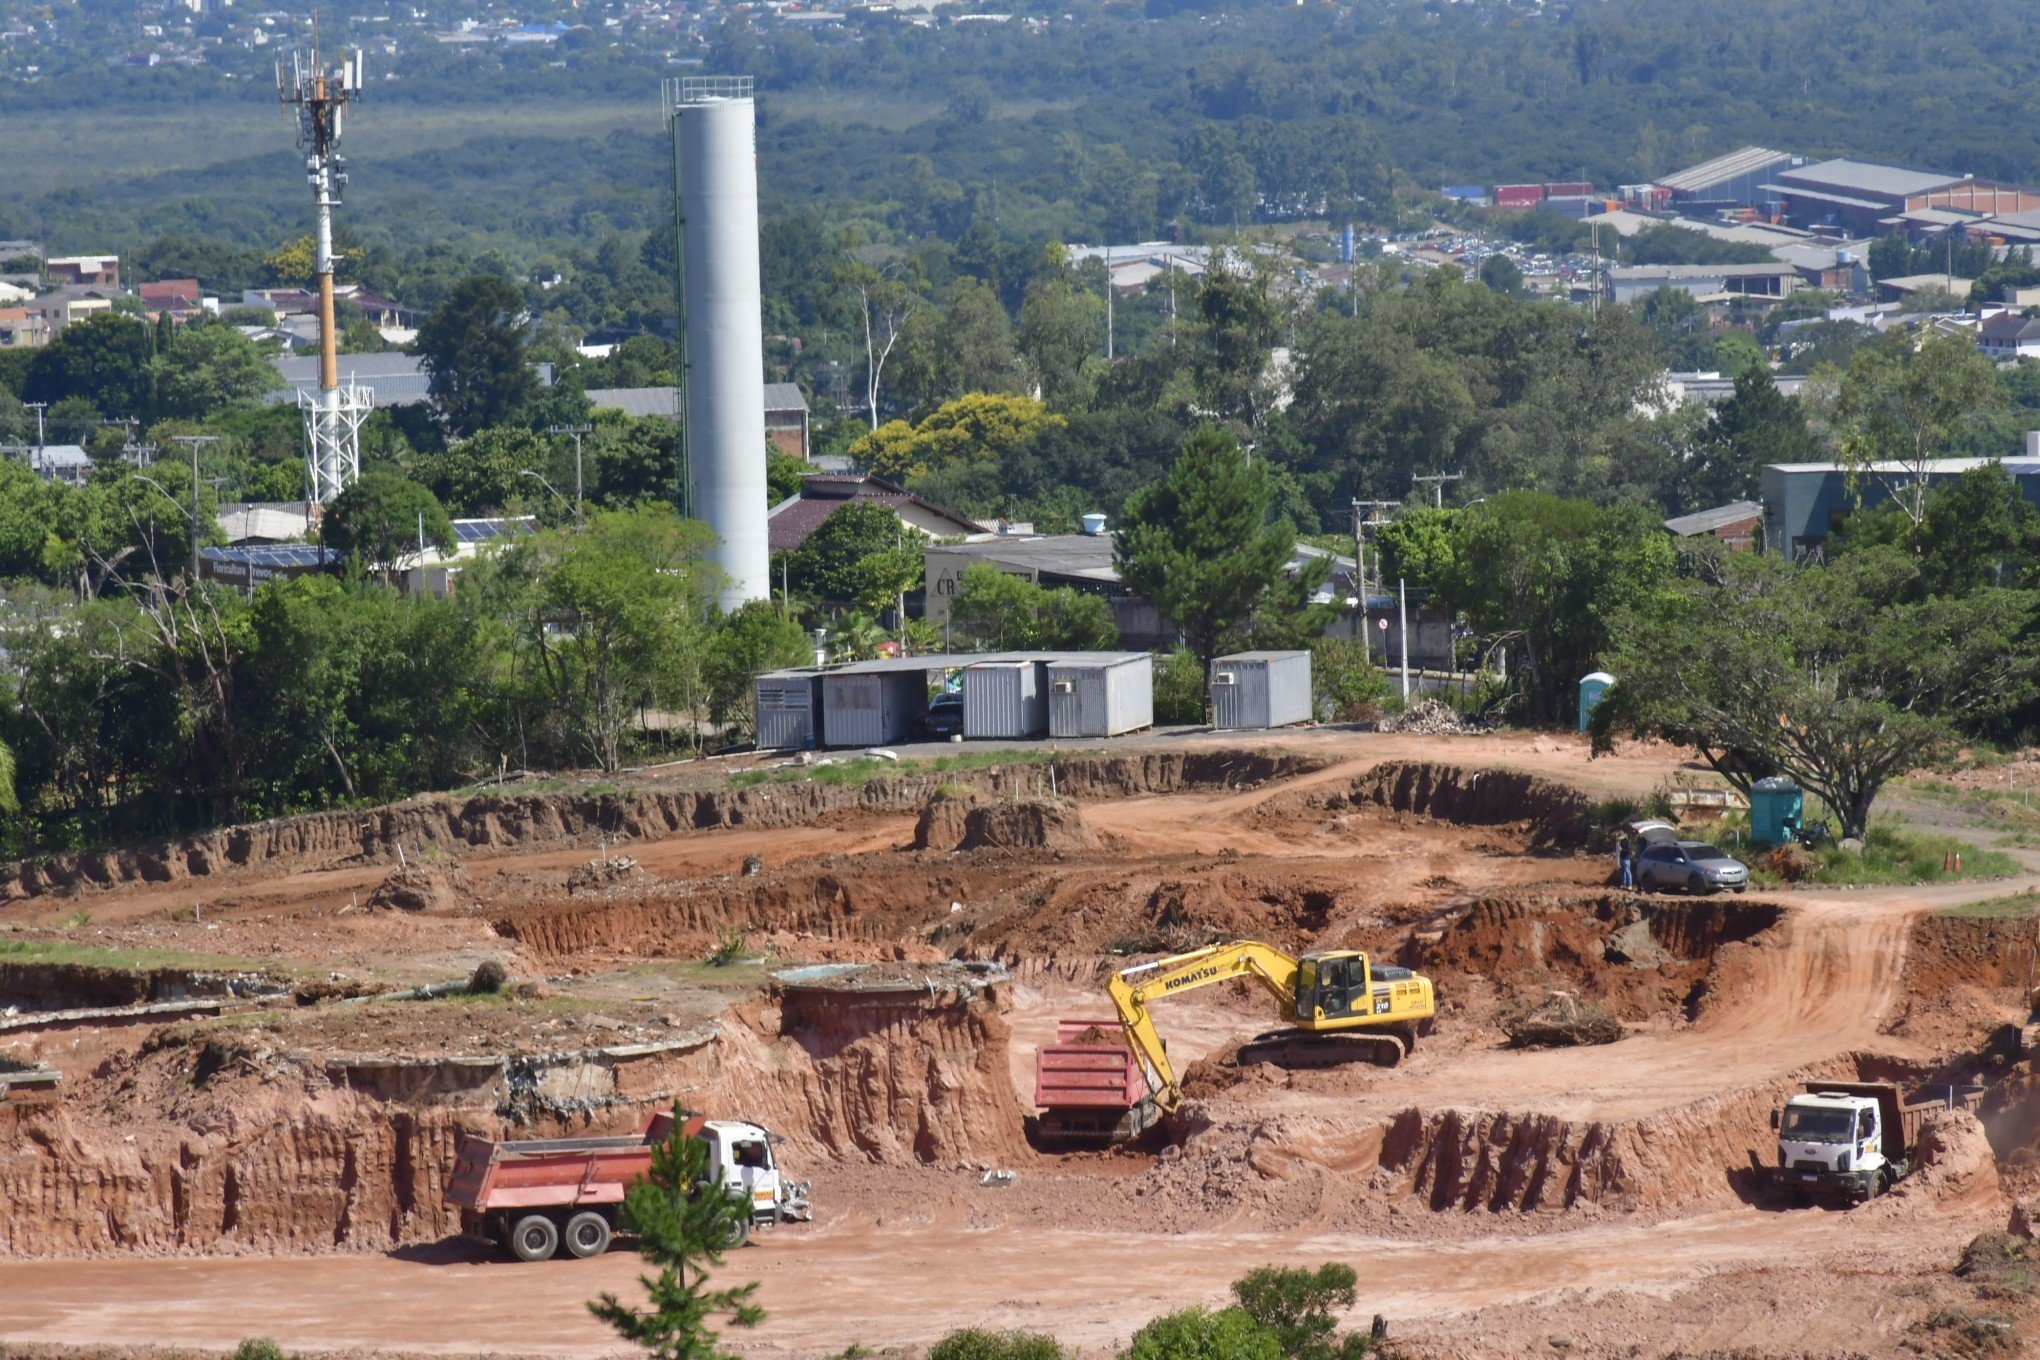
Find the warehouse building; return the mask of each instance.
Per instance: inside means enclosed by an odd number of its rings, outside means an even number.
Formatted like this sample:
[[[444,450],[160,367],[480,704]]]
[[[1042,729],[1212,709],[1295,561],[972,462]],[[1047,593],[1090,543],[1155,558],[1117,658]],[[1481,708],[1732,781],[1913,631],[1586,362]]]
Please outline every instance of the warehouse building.
[[[1747,298],[1781,299],[1791,295],[1802,283],[1796,266],[1778,260],[1754,263],[1699,265],[1665,265],[1614,267],[1607,270],[1609,296],[1615,303],[1634,303],[1663,287],[1688,293],[1700,300]]]
[[[1837,462],[1767,465],[1762,473],[1763,549],[1798,560],[1821,555],[1835,526],[1847,515],[1882,504],[1891,499],[1891,487],[1911,482],[1912,467],[1897,463],[1875,463],[1855,475],[1853,488],[1848,470]],[[1969,471],[1997,461],[2014,480],[2028,502],[2040,508],[2040,431],[2027,433],[2024,456],[2003,459],[1963,458],[1932,460],[1925,472],[1930,485],[1950,483]]]
[[[1756,207],[1766,197],[1761,190],[1776,174],[1803,165],[1805,158],[1761,147],[1747,146],[1659,179],[1654,184],[1668,193],[1671,204],[1682,212],[1705,212],[1725,208]]]

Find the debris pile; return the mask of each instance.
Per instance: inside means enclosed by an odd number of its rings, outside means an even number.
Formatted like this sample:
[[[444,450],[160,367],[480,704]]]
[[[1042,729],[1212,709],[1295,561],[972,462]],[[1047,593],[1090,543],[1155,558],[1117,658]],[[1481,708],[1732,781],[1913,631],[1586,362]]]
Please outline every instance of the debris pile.
[[[1572,992],[1554,991],[1546,1001],[1520,1014],[1502,1018],[1501,1025],[1513,1045],[1520,1047],[1558,1047],[1608,1044],[1618,1041],[1624,1033],[1621,1023],[1596,1003],[1583,1003]]]
[[[1097,834],[1088,826],[1075,802],[1057,798],[1027,798],[977,805],[966,816],[964,834],[958,848],[966,850],[985,848],[1069,851],[1097,849],[1100,843]]]
[[[613,888],[642,885],[649,877],[634,858],[626,854],[592,859],[577,867],[569,875],[567,883],[569,895],[596,893]]]
[[[1401,713],[1385,716],[1374,725],[1379,732],[1438,736],[1471,735],[1492,731],[1491,725],[1481,720],[1469,717],[1440,699],[1427,697],[1414,700]]]
[[[457,865],[441,869],[408,863],[387,876],[369,895],[364,905],[371,909],[394,910],[413,912],[455,909],[470,892],[470,884]]]

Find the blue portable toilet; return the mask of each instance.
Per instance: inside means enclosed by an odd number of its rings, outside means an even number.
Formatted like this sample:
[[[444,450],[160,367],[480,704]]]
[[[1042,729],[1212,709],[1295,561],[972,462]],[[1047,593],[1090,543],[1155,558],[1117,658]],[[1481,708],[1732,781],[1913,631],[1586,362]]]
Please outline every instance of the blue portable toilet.
[[[1772,776],[1752,782],[1749,797],[1749,813],[1752,843],[1777,847],[1789,843],[1795,830],[1803,824],[1803,793],[1794,780],[1784,776]]]
[[[1592,713],[1602,700],[1606,692],[1615,682],[1615,677],[1603,671],[1597,671],[1584,676],[1580,683],[1579,695],[1578,728],[1582,733],[1588,729]]]

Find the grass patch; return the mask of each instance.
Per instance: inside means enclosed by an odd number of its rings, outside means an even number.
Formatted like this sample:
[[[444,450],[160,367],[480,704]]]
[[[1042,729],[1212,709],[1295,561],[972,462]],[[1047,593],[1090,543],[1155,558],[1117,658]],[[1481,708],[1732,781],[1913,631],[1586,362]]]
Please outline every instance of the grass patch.
[[[61,940],[33,939],[0,941],[0,962],[46,963],[137,972],[169,969],[196,971],[245,972],[271,971],[270,965],[256,960],[175,950],[100,948],[77,945]]]
[[[1943,909],[1940,915],[1971,919],[2007,919],[2020,920],[2040,918],[2040,892],[2026,892]]]
[[[2005,877],[2018,872],[2019,865],[2002,851],[1977,847],[1954,837],[1925,832],[1886,822],[1869,828],[1860,854],[1830,844],[1812,852],[1818,867],[1799,882],[1827,886],[1905,885]],[[1751,864],[1752,880],[1771,886],[1785,882],[1756,855]],[[1946,856],[1960,854],[1961,871],[1943,871]]]
[[[730,776],[730,786],[740,788],[774,784],[809,782],[830,785],[860,784],[887,775],[949,774],[970,772],[1000,766],[1061,762],[1095,753],[1018,748],[968,752],[931,758],[911,758],[891,762],[873,757],[861,757],[826,765],[794,766],[741,772]]]
[[[1985,1297],[1996,1299],[2028,1297],[2040,1294],[2040,1245],[2001,1233],[1984,1233],[1971,1240],[1964,1250],[1954,1273],[1979,1289]]]

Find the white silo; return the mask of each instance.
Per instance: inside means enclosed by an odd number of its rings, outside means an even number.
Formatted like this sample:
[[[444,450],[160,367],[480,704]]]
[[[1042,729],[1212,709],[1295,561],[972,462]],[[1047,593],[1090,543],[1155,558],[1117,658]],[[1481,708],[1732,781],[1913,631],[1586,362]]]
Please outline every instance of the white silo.
[[[681,235],[686,358],[685,428],[692,510],[720,539],[710,555],[729,578],[718,600],[726,610],[771,594],[766,518],[767,479],[754,104],[750,77],[691,77],[681,79],[671,104]]]

